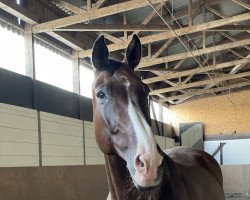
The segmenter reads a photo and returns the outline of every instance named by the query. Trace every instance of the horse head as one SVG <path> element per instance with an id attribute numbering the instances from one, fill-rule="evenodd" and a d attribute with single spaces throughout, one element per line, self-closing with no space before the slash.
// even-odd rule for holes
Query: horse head
<path id="1" fill-rule="evenodd" d="M 134 68 L 139 64 L 141 57 L 141 44 L 138 36 L 134 35 L 127 48 L 125 58 L 123 62 L 119 62 L 109 58 L 109 53 L 104 36 L 100 36 L 96 41 L 93 47 L 92 60 L 93 65 L 96 70 L 95 75 L 95 80 L 93 84 L 93 106 L 96 140 L 103 153 L 109 155 L 118 155 L 126 162 L 128 170 L 135 186 L 141 190 L 149 190 L 155 188 L 161 183 L 163 175 L 162 168 L 163 157 L 160 152 L 150 127 L 150 116 L 147 96 L 149 92 L 148 86 L 141 81 L 134 73 Z"/>

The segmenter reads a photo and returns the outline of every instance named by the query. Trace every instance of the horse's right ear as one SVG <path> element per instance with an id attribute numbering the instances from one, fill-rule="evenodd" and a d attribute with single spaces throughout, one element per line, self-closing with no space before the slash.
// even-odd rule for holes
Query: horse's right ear
<path id="1" fill-rule="evenodd" d="M 92 63 L 95 69 L 99 71 L 104 70 L 106 67 L 108 63 L 109 55 L 108 49 L 106 43 L 105 44 L 105 39 L 103 35 L 102 35 L 98 37 L 93 46 L 92 55 Z"/>

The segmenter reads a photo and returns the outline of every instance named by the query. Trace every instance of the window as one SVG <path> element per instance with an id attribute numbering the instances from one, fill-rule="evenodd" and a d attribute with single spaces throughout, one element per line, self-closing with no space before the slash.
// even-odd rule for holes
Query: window
<path id="1" fill-rule="evenodd" d="M 82 65 L 80 65 L 80 94 L 87 97 L 92 98 L 92 84 L 94 80 L 94 71 L 89 69 Z"/>
<path id="2" fill-rule="evenodd" d="M 0 27 L 0 67 L 18 73 L 25 75 L 25 52 L 24 41 L 24 37 L 15 33 L 4 28 Z"/>
<path id="3" fill-rule="evenodd" d="M 73 90 L 73 79 L 72 66 L 72 62 L 71 60 L 64 57 L 55 53 L 48 49 L 40 45 L 35 43 L 34 50 L 35 48 L 35 61 L 36 79 L 41 81 L 61 88 L 72 92 Z"/>

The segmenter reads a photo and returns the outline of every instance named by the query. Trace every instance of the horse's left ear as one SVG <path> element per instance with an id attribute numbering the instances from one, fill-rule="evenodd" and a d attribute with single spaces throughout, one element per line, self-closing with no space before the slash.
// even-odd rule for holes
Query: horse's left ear
<path id="1" fill-rule="evenodd" d="M 92 52 L 92 63 L 94 67 L 97 71 L 105 70 L 106 69 L 108 64 L 109 54 L 107 46 L 105 42 L 105 37 L 102 35 L 98 37 L 94 44 Z"/>
<path id="2" fill-rule="evenodd" d="M 141 44 L 138 36 L 134 34 L 131 41 L 128 46 L 126 52 L 126 59 L 129 66 L 133 69 L 138 65 L 141 59 Z"/>

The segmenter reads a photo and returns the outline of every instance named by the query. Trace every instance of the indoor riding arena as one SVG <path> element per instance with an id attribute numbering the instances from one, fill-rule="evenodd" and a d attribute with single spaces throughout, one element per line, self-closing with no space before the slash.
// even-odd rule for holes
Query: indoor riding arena
<path id="1" fill-rule="evenodd" d="M 0 200 L 224 200 L 250 200 L 250 0 L 0 0 Z"/>

